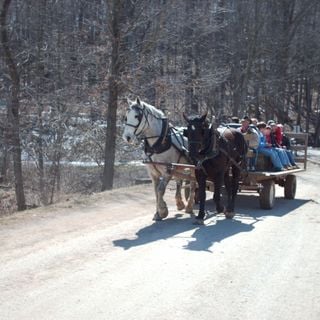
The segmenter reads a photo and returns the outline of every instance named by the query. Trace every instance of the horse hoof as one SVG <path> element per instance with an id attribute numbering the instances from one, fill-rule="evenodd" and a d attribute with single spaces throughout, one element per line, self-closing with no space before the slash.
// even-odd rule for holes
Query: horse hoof
<path id="1" fill-rule="evenodd" d="M 225 213 L 224 213 L 226 218 L 228 219 L 232 219 L 235 215 L 235 212 L 231 211 L 225 211 Z"/>
<path id="2" fill-rule="evenodd" d="M 152 220 L 155 221 L 161 221 L 162 219 L 159 215 L 157 211 L 154 215 Z"/>
<path id="3" fill-rule="evenodd" d="M 185 204 L 184 203 L 181 203 L 177 204 L 177 210 L 181 211 L 181 210 L 185 209 Z"/>
<path id="4" fill-rule="evenodd" d="M 217 207 L 217 211 L 218 215 L 220 213 L 225 213 L 226 212 L 226 208 L 223 206 L 218 208 Z"/>
<path id="5" fill-rule="evenodd" d="M 195 222 L 194 220 L 193 225 L 204 225 L 204 220 L 202 219 L 195 219 Z"/>
<path id="6" fill-rule="evenodd" d="M 189 208 L 187 207 L 186 206 L 185 213 L 190 214 L 192 215 L 193 213 L 193 208 Z"/>
<path id="7" fill-rule="evenodd" d="M 162 211 L 157 212 L 159 217 L 162 219 L 167 217 L 169 212 L 168 209 L 169 208 L 165 208 L 161 210 Z"/>

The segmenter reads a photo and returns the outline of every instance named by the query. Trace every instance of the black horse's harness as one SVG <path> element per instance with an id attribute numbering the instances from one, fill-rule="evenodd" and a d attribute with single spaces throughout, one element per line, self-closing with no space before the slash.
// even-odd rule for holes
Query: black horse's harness
<path id="1" fill-rule="evenodd" d="M 207 160 L 209 160 L 217 157 L 221 153 L 225 155 L 230 163 L 235 166 L 242 171 L 241 162 L 237 163 L 228 151 L 223 148 L 221 148 L 219 144 L 219 140 L 223 140 L 228 148 L 230 145 L 230 143 L 224 135 L 225 131 L 230 128 L 225 127 L 222 133 L 215 127 L 204 128 L 205 132 L 204 134 L 205 138 L 208 143 L 204 149 L 200 151 L 201 157 L 200 159 L 197 159 L 197 166 L 196 164 L 197 169 L 203 170 L 205 174 L 207 174 L 203 164 Z M 191 143 L 199 143 L 199 141 L 191 141 Z"/>

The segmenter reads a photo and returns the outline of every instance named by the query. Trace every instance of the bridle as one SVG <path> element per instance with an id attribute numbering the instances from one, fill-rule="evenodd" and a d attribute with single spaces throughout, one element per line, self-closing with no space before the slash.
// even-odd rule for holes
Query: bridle
<path id="1" fill-rule="evenodd" d="M 193 159 L 198 161 L 201 159 L 202 161 L 211 157 L 216 155 L 218 151 L 218 147 L 217 143 L 218 143 L 219 134 L 216 130 L 212 130 L 212 128 L 202 124 L 189 124 L 187 130 L 190 132 L 202 130 L 201 134 L 199 133 L 195 136 L 191 137 L 188 134 L 188 142 L 190 147 L 189 152 L 190 150 L 190 155 Z M 191 127 L 194 126 L 194 128 Z"/>
<path id="2" fill-rule="evenodd" d="M 201 138 L 195 139 L 196 138 L 190 139 L 189 135 L 188 138 L 188 143 L 192 145 L 193 144 L 203 145 L 204 136 L 205 136 L 204 134 Z M 190 127 L 194 126 L 194 124 L 190 124 L 192 125 L 188 125 L 188 129 L 187 129 L 188 131 L 199 130 L 207 130 L 209 129 L 201 128 L 203 127 L 199 128 L 191 129 Z"/>
<path id="3" fill-rule="evenodd" d="M 134 105 L 130 107 L 129 111 L 132 109 L 138 112 L 138 124 L 134 125 L 127 122 L 127 117 L 126 120 L 125 126 L 127 126 L 135 128 L 134 133 L 135 136 L 137 137 L 141 135 L 144 131 L 147 125 L 151 126 L 150 125 L 148 118 L 148 114 L 150 114 L 155 118 L 164 121 L 168 120 L 167 119 L 166 117 L 158 117 L 148 111 L 145 107 L 145 105 L 143 105 L 143 108 L 141 108 L 135 105 Z M 145 121 L 143 127 L 141 128 L 140 129 L 139 128 L 140 126 L 144 117 Z M 160 136 L 151 136 L 149 137 L 144 137 L 144 139 L 152 138 L 156 138 Z M 139 132 L 137 132 L 138 130 L 138 128 L 139 130 Z"/>
<path id="4" fill-rule="evenodd" d="M 132 106 L 130 110 L 129 108 L 129 112 L 132 109 L 138 112 L 138 123 L 137 125 L 131 124 L 127 122 L 127 118 L 126 116 L 126 121 L 125 126 L 127 126 L 135 128 L 134 133 L 135 136 L 137 137 L 142 134 L 142 133 L 144 130 L 147 123 L 149 124 L 148 120 L 147 115 L 145 112 L 145 108 L 144 106 L 142 110 L 141 108 L 134 106 Z M 144 125 L 142 129 L 137 133 L 138 128 L 139 128 L 141 123 L 143 119 L 144 116 L 146 120 Z"/>

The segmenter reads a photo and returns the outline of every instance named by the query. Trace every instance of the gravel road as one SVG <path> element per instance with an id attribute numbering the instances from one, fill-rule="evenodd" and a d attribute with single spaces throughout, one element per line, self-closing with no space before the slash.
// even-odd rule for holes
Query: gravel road
<path id="1" fill-rule="evenodd" d="M 170 212 L 169 217 L 160 223 L 151 221 L 154 211 L 154 197 L 151 185 L 139 186 L 92 195 L 45 208 L 41 208 L 0 218 L 0 320 L 24 319 L 43 320 L 101 319 L 106 320 L 181 320 L 227 320 L 231 319 L 252 320 L 320 320 L 320 207 L 319 200 L 320 167 L 311 163 L 306 172 L 299 173 L 296 200 L 283 200 L 283 189 L 277 186 L 277 197 L 274 210 L 260 210 L 257 195 L 240 194 L 237 202 L 236 217 L 232 220 L 227 220 L 221 215 L 210 214 L 204 226 L 194 226 L 192 217 L 177 211 L 174 206 L 174 190 L 169 190 L 166 197 Z M 212 203 L 208 200 L 208 207 L 212 209 Z"/>

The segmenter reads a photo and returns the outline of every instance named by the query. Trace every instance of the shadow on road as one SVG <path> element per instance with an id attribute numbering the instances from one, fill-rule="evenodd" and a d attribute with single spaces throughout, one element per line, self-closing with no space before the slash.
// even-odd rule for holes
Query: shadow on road
<path id="1" fill-rule="evenodd" d="M 254 223 L 258 222 L 254 219 L 252 223 L 248 224 L 235 219 L 230 220 L 226 219 L 221 220 L 217 220 L 215 224 L 208 225 L 197 229 L 192 235 L 192 240 L 183 248 L 190 250 L 200 251 L 204 251 L 213 252 L 209 248 L 214 244 L 239 233 L 252 231 L 254 228 Z"/>
<path id="2" fill-rule="evenodd" d="M 207 200 L 206 208 L 209 212 L 207 218 L 211 222 L 203 226 L 193 225 L 194 219 L 193 217 L 181 219 L 182 214 L 178 214 L 174 217 L 166 219 L 160 222 L 156 222 L 141 229 L 135 234 L 136 238 L 132 239 L 119 239 L 113 241 L 114 246 L 121 247 L 125 250 L 138 246 L 144 245 L 159 240 L 167 239 L 187 231 L 196 229 L 190 238 L 190 242 L 183 248 L 190 250 L 208 251 L 213 244 L 227 238 L 243 232 L 251 232 L 254 228 L 254 224 L 262 221 L 269 216 L 277 217 L 281 217 L 289 213 L 308 202 L 308 200 L 294 199 L 296 200 L 288 200 L 281 198 L 277 198 L 273 210 L 264 210 L 259 208 L 259 200 L 257 196 L 251 195 L 239 194 L 237 201 L 235 218 L 231 220 L 226 219 L 221 215 L 215 216 L 214 211 L 214 205 L 212 200 Z M 215 218 L 211 221 L 211 217 Z"/>
<path id="3" fill-rule="evenodd" d="M 156 222 L 139 230 L 136 234 L 137 237 L 134 239 L 125 239 L 113 240 L 113 245 L 121 247 L 126 250 L 132 247 L 143 245 L 152 242 L 160 240 L 167 239 L 176 235 L 195 228 L 198 226 L 192 225 L 193 217 L 183 219 L 179 219 L 182 215 L 178 214 L 172 218 L 168 218 L 162 221 Z"/>
<path id="4" fill-rule="evenodd" d="M 236 212 L 242 215 L 249 216 L 253 218 L 259 218 L 266 217 L 270 216 L 281 217 L 289 213 L 302 206 L 310 200 L 302 199 L 297 199 L 289 200 L 282 197 L 276 197 L 275 203 L 273 209 L 267 210 L 260 208 L 259 199 L 258 195 L 254 194 L 241 194 L 241 193 L 237 196 L 236 205 Z M 208 203 L 208 208 L 213 208 L 212 201 Z"/>
<path id="5" fill-rule="evenodd" d="M 266 218 L 271 216 L 276 217 L 282 217 L 298 208 L 308 202 L 310 200 L 303 200 L 299 199 L 289 200 L 282 198 L 277 198 L 273 209 L 269 210 L 260 209 L 258 196 L 254 196 L 253 194 L 239 194 L 237 198 L 237 204 L 236 215 L 234 219 L 230 220 L 227 219 L 217 220 L 215 224 L 210 224 L 202 228 L 197 229 L 192 235 L 192 239 L 185 247 L 186 249 L 200 251 L 207 251 L 211 252 L 209 249 L 213 244 L 221 241 L 227 238 L 243 232 L 251 232 L 254 228 L 254 224 L 262 221 Z M 213 201 L 208 200 L 206 204 L 206 209 L 214 212 L 214 206 Z"/>

